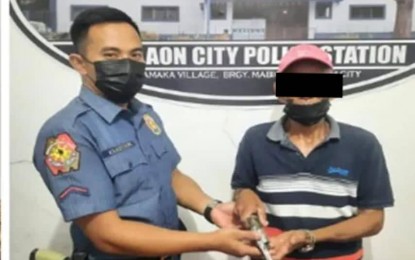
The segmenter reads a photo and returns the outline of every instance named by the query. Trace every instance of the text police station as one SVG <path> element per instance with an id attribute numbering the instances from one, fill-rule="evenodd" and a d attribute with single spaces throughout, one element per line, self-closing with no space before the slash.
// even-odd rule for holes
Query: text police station
<path id="1" fill-rule="evenodd" d="M 289 49 L 292 46 L 228 46 L 225 45 L 221 46 L 162 46 L 164 47 L 149 46 L 146 50 L 146 61 L 148 66 L 246 66 L 261 66 L 278 65 L 281 58 Z M 403 44 L 387 44 L 365 45 L 360 44 L 354 45 L 351 44 L 347 45 L 323 45 L 320 47 L 330 54 L 335 65 L 362 65 L 405 64 L 407 61 L 407 45 Z"/>

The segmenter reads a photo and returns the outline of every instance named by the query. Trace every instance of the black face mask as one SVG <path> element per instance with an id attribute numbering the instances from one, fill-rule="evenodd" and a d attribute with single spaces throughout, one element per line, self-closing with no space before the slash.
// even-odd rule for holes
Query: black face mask
<path id="1" fill-rule="evenodd" d="M 96 73 L 96 80 L 95 85 L 104 95 L 107 99 L 117 104 L 128 103 L 142 88 L 145 77 L 144 73 L 145 69 L 145 63 L 139 62 L 129 59 L 122 59 L 118 60 L 110 60 L 94 62 L 94 65 Z"/>
<path id="2" fill-rule="evenodd" d="M 305 126 L 311 126 L 317 123 L 326 116 L 330 106 L 330 103 L 328 99 L 325 99 L 320 102 L 310 105 L 300 105 L 294 104 L 290 102 L 285 106 L 284 111 L 288 118 L 301 124 Z"/>

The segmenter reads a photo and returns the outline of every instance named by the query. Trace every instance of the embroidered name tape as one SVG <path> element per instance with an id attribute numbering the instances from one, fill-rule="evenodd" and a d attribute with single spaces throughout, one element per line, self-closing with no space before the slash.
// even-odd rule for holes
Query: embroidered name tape
<path id="1" fill-rule="evenodd" d="M 124 143 L 106 150 L 103 153 L 102 151 L 102 156 L 105 158 L 109 157 L 115 154 L 119 153 L 128 149 L 134 146 L 135 145 L 134 142 L 130 141 L 125 143 Z"/>

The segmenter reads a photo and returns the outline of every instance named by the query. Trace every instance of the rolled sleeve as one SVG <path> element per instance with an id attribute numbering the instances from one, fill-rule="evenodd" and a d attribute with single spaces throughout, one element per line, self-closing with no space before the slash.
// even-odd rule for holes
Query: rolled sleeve
<path id="1" fill-rule="evenodd" d="M 98 152 L 94 148 L 92 144 L 81 134 L 74 130 L 60 129 L 63 131 L 51 130 L 41 131 L 36 142 L 33 160 L 35 166 L 49 190 L 53 196 L 66 222 L 88 215 L 108 211 L 116 208 L 114 190 L 111 179 L 106 170 Z M 51 146 L 57 145 L 57 138 L 66 137 L 58 143 L 65 146 L 65 142 L 70 142 L 73 146 L 64 148 L 63 154 L 71 152 L 71 156 L 67 156 L 59 159 L 55 155 L 60 151 L 51 151 Z M 63 162 L 67 163 L 68 158 L 74 161 L 70 166 L 64 167 L 55 166 L 57 161 Z"/>

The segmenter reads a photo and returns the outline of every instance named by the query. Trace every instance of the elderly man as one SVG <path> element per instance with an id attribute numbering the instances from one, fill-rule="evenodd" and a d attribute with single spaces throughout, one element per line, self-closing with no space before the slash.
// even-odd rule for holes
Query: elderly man
<path id="1" fill-rule="evenodd" d="M 251 214 L 257 213 L 264 224 L 277 231 L 271 239 L 271 243 L 277 251 L 276 259 L 343 259 L 361 259 L 363 255 L 362 238 L 378 234 L 383 227 L 385 207 L 393 206 L 394 200 L 388 172 L 381 146 L 373 133 L 358 127 L 338 122 L 327 114 L 330 106 L 330 98 L 302 97 L 278 97 L 285 105 L 285 115 L 276 122 L 260 124 L 249 129 L 240 143 L 231 185 L 235 191 L 236 211 L 244 221 Z M 294 47 L 282 58 L 279 68 L 279 73 L 296 73 L 298 77 L 310 78 L 310 73 L 319 73 L 320 77 L 334 73 L 331 60 L 327 53 L 313 45 L 299 45 Z M 314 85 L 313 82 L 304 81 L 304 88 L 330 88 L 330 85 Z M 274 89 L 278 90 L 278 76 Z M 284 88 L 290 82 L 284 82 Z"/>

